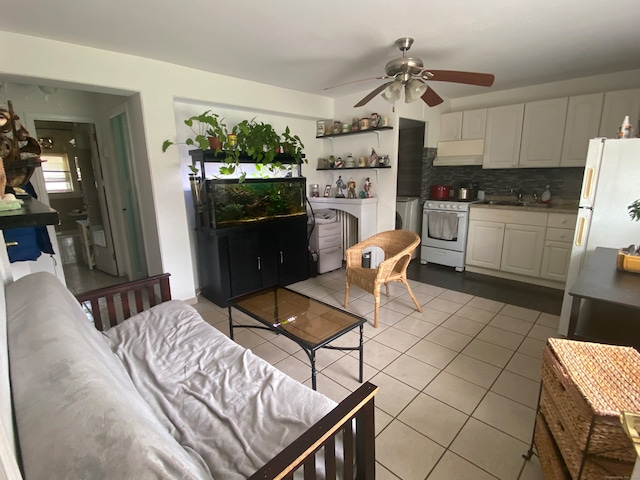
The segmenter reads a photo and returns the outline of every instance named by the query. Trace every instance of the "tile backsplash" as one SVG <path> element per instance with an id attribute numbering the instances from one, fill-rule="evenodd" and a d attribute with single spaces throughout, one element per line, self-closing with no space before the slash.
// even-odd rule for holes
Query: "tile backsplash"
<path id="1" fill-rule="evenodd" d="M 510 195 L 510 189 L 521 191 L 526 201 L 531 201 L 535 192 L 539 197 L 548 184 L 552 193 L 552 198 L 559 198 L 570 201 L 577 200 L 580 194 L 584 168 L 490 169 L 484 169 L 480 166 L 432 166 L 437 153 L 437 148 L 425 148 L 423 154 L 421 201 L 429 199 L 430 186 L 436 184 L 444 184 L 457 188 L 463 183 L 473 182 L 478 184 L 479 189 L 485 191 L 486 195 Z"/>

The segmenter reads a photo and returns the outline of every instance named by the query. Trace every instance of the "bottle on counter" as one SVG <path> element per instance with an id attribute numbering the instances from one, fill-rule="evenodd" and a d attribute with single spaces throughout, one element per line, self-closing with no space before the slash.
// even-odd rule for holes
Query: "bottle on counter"
<path id="1" fill-rule="evenodd" d="M 631 136 L 631 126 L 629 117 L 627 114 L 624 119 L 620 128 L 619 134 L 619 138 L 630 138 Z"/>
<path id="2" fill-rule="evenodd" d="M 551 202 L 551 195 L 550 186 L 546 184 L 546 188 L 544 192 L 542 193 L 540 201 L 544 204 L 550 204 Z"/>

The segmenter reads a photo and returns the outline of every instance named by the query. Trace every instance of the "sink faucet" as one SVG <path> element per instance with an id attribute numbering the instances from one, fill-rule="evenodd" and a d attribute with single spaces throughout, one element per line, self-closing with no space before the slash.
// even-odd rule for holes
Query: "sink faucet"
<path id="1" fill-rule="evenodd" d="M 521 191 L 517 191 L 512 188 L 508 192 L 516 196 L 518 202 L 522 202 L 523 200 L 523 194 Z"/>

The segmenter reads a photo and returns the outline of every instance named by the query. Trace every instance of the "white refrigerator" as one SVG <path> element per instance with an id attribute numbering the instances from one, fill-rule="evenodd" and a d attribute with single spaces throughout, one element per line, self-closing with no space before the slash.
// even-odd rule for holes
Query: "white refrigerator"
<path id="1" fill-rule="evenodd" d="M 597 247 L 616 248 L 626 247 L 631 244 L 640 244 L 640 223 L 631 220 L 627 207 L 640 197 L 640 138 L 624 139 L 611 139 L 597 138 L 590 140 L 579 203 L 578 215 L 572 248 L 558 332 L 566 336 L 568 329 L 572 298 L 568 293 L 589 256 Z"/>

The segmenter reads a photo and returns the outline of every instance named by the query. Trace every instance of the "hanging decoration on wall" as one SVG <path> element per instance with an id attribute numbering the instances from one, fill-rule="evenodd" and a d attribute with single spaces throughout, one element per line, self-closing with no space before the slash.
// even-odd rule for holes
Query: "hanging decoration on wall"
<path id="1" fill-rule="evenodd" d="M 4 198 L 6 187 L 19 187 L 26 184 L 35 170 L 41 163 L 40 155 L 42 151 L 41 147 L 37 140 L 33 137 L 29 133 L 13 110 L 12 101 L 7 101 L 8 109 L 0 108 L 0 198 Z"/>

